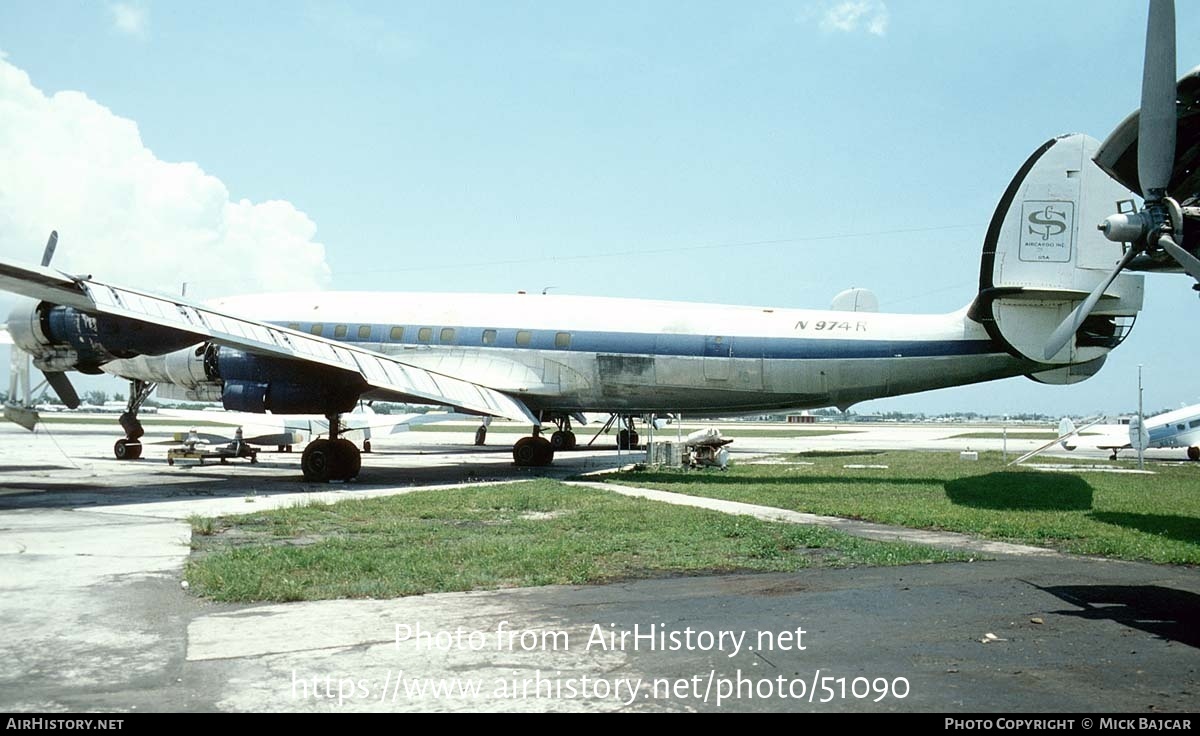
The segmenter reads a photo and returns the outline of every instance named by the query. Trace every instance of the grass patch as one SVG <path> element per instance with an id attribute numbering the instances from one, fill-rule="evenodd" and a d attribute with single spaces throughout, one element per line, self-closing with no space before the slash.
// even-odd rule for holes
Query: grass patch
<path id="1" fill-rule="evenodd" d="M 1200 464 L 1155 464 L 1153 475 L 1044 471 L 1002 466 L 999 453 L 982 453 L 978 462 L 961 462 L 956 453 L 874 452 L 856 455 L 812 453 L 786 456 L 797 464 L 731 466 L 728 472 L 626 472 L 605 477 L 612 482 L 802 511 L 920 528 L 959 531 L 982 537 L 1051 547 L 1068 552 L 1174 564 L 1200 564 Z M 849 469 L 842 466 L 854 462 L 887 465 L 887 469 Z"/>
<path id="2" fill-rule="evenodd" d="M 523 483 L 408 494 L 394 497 L 305 506 L 215 520 L 215 534 L 193 538 L 196 551 L 187 566 L 186 577 L 197 594 L 225 601 L 277 601 L 367 597 L 380 598 L 436 592 L 557 584 L 601 583 L 627 579 L 749 571 L 791 571 L 812 566 L 887 565 L 962 560 L 968 556 L 914 545 L 872 542 L 822 528 L 767 522 L 700 509 L 675 506 L 544 480 Z"/>
<path id="3" fill-rule="evenodd" d="M 194 514 L 188 517 L 190 523 L 193 535 L 198 536 L 212 536 L 216 531 L 216 519 Z"/>

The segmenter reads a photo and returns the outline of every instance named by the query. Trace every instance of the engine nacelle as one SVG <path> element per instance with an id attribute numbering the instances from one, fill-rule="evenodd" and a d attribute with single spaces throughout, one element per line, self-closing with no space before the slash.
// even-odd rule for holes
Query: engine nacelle
<path id="1" fill-rule="evenodd" d="M 113 360 L 131 358 L 141 355 L 164 355 L 198 342 L 200 338 L 172 329 L 119 317 L 87 314 L 73 308 L 23 299 L 10 313 L 8 328 L 16 345 L 33 356 L 35 365 L 42 370 L 55 371 L 76 370 L 87 373 L 98 373 L 101 365 Z"/>
<path id="2" fill-rule="evenodd" d="M 161 356 L 141 355 L 134 358 L 113 360 L 103 367 L 105 371 L 118 375 L 180 388 L 184 393 L 177 397 L 192 400 L 220 400 L 225 409 L 256 413 L 270 412 L 282 414 L 325 414 L 350 412 L 366 387 L 361 377 L 345 371 L 304 362 L 252 354 L 232 348 L 204 343 Z"/>
<path id="3" fill-rule="evenodd" d="M 279 414 L 319 414 L 344 413 L 352 410 L 366 387 L 361 376 L 344 371 L 285 359 L 260 356 L 225 347 L 209 350 L 205 357 L 205 368 L 211 378 L 220 378 L 224 383 L 221 400 L 224 407 L 230 410 L 261 413 L 267 411 Z"/>

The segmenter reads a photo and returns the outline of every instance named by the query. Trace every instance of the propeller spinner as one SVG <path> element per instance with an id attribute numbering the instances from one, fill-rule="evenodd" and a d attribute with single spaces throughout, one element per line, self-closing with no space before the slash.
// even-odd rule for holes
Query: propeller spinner
<path id="1" fill-rule="evenodd" d="M 1144 201 L 1142 210 L 1133 214 L 1115 214 L 1105 219 L 1098 227 L 1110 241 L 1130 244 L 1129 248 L 1107 277 L 1054 330 L 1045 348 L 1044 357 L 1049 360 L 1067 345 L 1102 297 L 1109 286 L 1138 254 L 1164 251 L 1188 273 L 1200 282 L 1200 260 L 1179 245 L 1176 238 L 1182 239 L 1182 212 L 1178 203 L 1169 197 L 1168 188 L 1175 162 L 1177 117 L 1176 98 L 1175 9 L 1173 0 L 1150 0 L 1138 127 L 1137 160 L 1139 185 Z"/>

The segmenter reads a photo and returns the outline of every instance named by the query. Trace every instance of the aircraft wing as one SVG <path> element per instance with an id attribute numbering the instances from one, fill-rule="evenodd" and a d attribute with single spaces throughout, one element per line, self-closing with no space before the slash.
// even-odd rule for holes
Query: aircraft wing
<path id="1" fill-rule="evenodd" d="M 1172 197 L 1185 205 L 1200 195 L 1200 117 L 1195 112 L 1200 101 L 1200 66 L 1186 73 L 1177 83 L 1177 137 L 1175 158 L 1168 187 Z M 1098 150 L 1094 160 L 1102 169 L 1132 192 L 1141 193 L 1138 176 L 1137 156 L 1140 109 L 1132 113 L 1114 129 Z"/>
<path id="2" fill-rule="evenodd" d="M 99 315 L 109 315 L 173 329 L 196 338 L 196 342 L 208 341 L 254 353 L 326 366 L 360 375 L 370 389 L 386 392 L 399 401 L 445 405 L 474 414 L 489 415 L 535 425 L 540 423 L 522 402 L 506 394 L 484 386 L 407 364 L 390 356 L 321 337 L 222 312 L 181 299 L 169 298 L 93 280 L 90 276 L 73 278 L 49 268 L 17 264 L 0 259 L 0 289 Z"/>
<path id="3" fill-rule="evenodd" d="M 1056 438 L 1008 463 L 1008 467 L 1018 465 L 1038 455 L 1052 447 L 1056 444 L 1064 443 L 1088 429 L 1098 424 L 1103 419 L 1101 418 L 1077 428 L 1071 427 L 1068 431 L 1062 432 Z"/>

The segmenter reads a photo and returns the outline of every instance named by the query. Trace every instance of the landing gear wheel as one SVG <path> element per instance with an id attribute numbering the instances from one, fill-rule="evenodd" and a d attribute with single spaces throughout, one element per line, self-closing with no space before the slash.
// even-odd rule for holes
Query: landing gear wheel
<path id="1" fill-rule="evenodd" d="M 361 455 L 357 447 L 350 440 L 340 439 L 334 440 L 320 439 L 309 443 L 303 454 L 301 463 L 305 480 L 311 482 L 328 482 L 334 480 L 347 480 L 357 477 L 361 468 Z"/>
<path id="2" fill-rule="evenodd" d="M 319 439 L 309 443 L 303 453 L 301 463 L 304 479 L 310 482 L 327 482 L 335 477 L 335 471 L 337 464 L 337 454 L 331 441 L 323 439 Z"/>
<path id="3" fill-rule="evenodd" d="M 537 449 L 536 466 L 548 466 L 553 463 L 554 449 L 550 442 L 542 437 L 538 437 L 536 447 Z"/>
<path id="4" fill-rule="evenodd" d="M 550 439 L 550 443 L 555 451 L 570 451 L 576 448 L 576 438 L 573 432 L 560 430 L 553 433 Z"/>
<path id="5" fill-rule="evenodd" d="M 637 432 L 625 429 L 618 431 L 618 436 L 617 440 L 619 449 L 624 450 L 636 449 L 640 438 Z"/>
<path id="6" fill-rule="evenodd" d="M 519 466 L 538 467 L 549 465 L 553 462 L 554 449 L 549 441 L 542 437 L 523 437 L 514 444 L 513 451 L 514 462 Z"/>
<path id="7" fill-rule="evenodd" d="M 119 460 L 131 460 L 140 458 L 142 451 L 142 446 L 140 442 L 126 439 L 119 439 L 114 445 L 114 456 Z"/>
<path id="8" fill-rule="evenodd" d="M 344 439 L 333 440 L 334 452 L 337 458 L 337 464 L 342 473 L 334 479 L 349 480 L 357 477 L 361 469 L 361 455 L 358 449 L 351 441 Z"/>
<path id="9" fill-rule="evenodd" d="M 480 426 L 475 433 L 474 444 L 477 446 L 482 446 L 485 444 L 487 435 L 487 426 Z"/>
<path id="10" fill-rule="evenodd" d="M 536 444 L 536 439 L 532 437 L 523 437 L 516 442 L 513 447 L 513 456 L 515 464 L 519 466 L 533 466 L 537 455 Z"/>
<path id="11" fill-rule="evenodd" d="M 371 442 L 368 438 L 368 440 L 364 440 L 362 452 L 367 453 L 372 453 L 372 447 Z"/>
<path id="12" fill-rule="evenodd" d="M 1200 461 L 1200 446 L 1190 446 L 1187 451 L 1187 456 L 1189 460 L 1194 461 Z"/>

